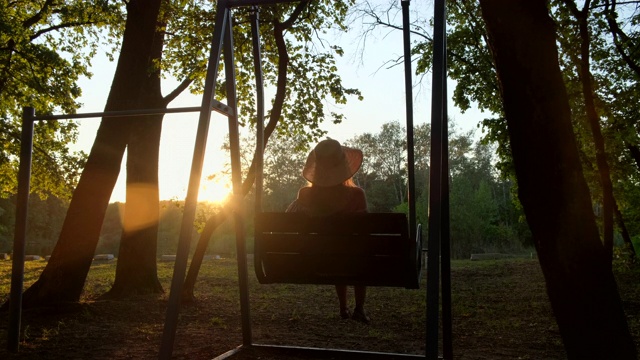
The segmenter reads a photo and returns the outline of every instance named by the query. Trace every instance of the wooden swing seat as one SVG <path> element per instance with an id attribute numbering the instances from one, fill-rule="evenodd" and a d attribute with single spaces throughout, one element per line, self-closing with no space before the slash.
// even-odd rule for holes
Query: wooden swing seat
<path id="1" fill-rule="evenodd" d="M 407 218 L 404 214 L 394 213 L 363 213 L 322 217 L 312 217 L 302 213 L 282 213 L 264 212 L 256 215 L 255 226 L 255 267 L 256 275 L 260 283 L 327 284 L 401 287 L 418 290 L 422 261 L 422 242 L 419 228 L 415 240 L 409 239 Z"/>

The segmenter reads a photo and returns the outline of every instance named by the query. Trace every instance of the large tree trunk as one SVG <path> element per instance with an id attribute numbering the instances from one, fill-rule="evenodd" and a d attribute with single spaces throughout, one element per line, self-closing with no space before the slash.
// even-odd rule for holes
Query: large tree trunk
<path id="1" fill-rule="evenodd" d="M 569 359 L 636 359 L 636 349 L 629 332 L 616 284 L 601 241 L 590 201 L 589 190 L 583 176 L 574 135 L 572 130 L 569 103 L 559 67 L 554 25 L 548 14 L 547 0 L 481 0 L 482 13 L 488 30 L 491 51 L 497 69 L 521 202 L 534 238 L 549 297 Z"/>
<path id="2" fill-rule="evenodd" d="M 131 134 L 127 154 L 127 191 L 123 225 L 123 231 L 119 249 L 115 280 L 113 286 L 105 296 L 111 298 L 120 298 L 139 293 L 161 293 L 163 290 L 157 276 L 157 256 L 156 256 L 159 213 L 158 170 L 159 146 L 162 123 L 162 115 L 157 115 L 145 120 L 136 120 L 132 125 Z"/>
<path id="3" fill-rule="evenodd" d="M 159 293 L 164 292 L 157 276 L 157 239 L 159 223 L 159 188 L 158 179 L 159 153 L 163 114 L 159 114 L 132 120 L 127 150 L 126 201 L 123 224 L 123 231 L 120 244 L 115 279 L 112 287 L 105 297 L 114 298 L 123 298 L 132 294 L 151 293 Z M 160 68 L 155 68 L 142 86 L 140 108 L 166 109 L 166 101 L 162 98 Z M 161 59 L 164 45 L 164 31 L 158 31 L 163 24 L 149 21 L 146 25 L 155 32 L 150 55 L 153 61 Z M 159 4 L 162 0 L 152 0 Z"/>
<path id="4" fill-rule="evenodd" d="M 104 118 L 100 126 L 86 165 L 74 194 L 57 243 L 50 260 L 38 280 L 24 294 L 24 307 L 79 301 L 88 271 L 91 265 L 107 206 L 119 173 L 123 154 L 129 137 L 129 118 Z M 148 71 L 152 64 L 151 52 L 160 5 L 159 0 L 131 0 L 127 5 L 127 18 L 121 51 L 110 93 L 104 110 L 108 111 L 140 108 L 143 87 L 150 75 Z"/>

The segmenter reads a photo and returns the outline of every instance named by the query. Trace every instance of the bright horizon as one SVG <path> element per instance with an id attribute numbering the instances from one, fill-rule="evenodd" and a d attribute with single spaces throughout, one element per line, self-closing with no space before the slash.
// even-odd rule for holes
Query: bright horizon
<path id="1" fill-rule="evenodd" d="M 364 97 L 363 102 L 350 97 L 347 105 L 326 104 L 327 111 L 343 112 L 347 119 L 340 125 L 323 123 L 322 128 L 328 131 L 327 135 L 342 142 L 364 132 L 377 133 L 383 124 L 393 120 L 406 125 L 404 78 L 404 69 L 402 65 L 389 68 L 384 67 L 385 61 L 399 57 L 403 53 L 401 32 L 394 31 L 377 39 L 369 38 L 364 56 L 364 64 L 356 64 L 354 59 L 358 58 L 355 47 L 357 41 L 355 34 L 335 38 L 334 44 L 343 46 L 345 56 L 336 60 L 344 86 L 360 88 Z M 184 200 L 186 196 L 199 113 L 165 114 L 161 139 L 159 173 L 160 199 L 165 200 Z M 230 190 L 228 183 L 220 180 L 225 161 L 221 148 L 227 132 L 227 118 L 212 111 L 199 196 L 199 201 L 217 201 L 223 198 L 225 189 Z M 79 83 L 84 95 L 78 100 L 83 104 L 78 113 L 103 112 L 115 69 L 115 62 L 109 62 L 105 56 L 99 55 L 92 61 L 93 79 L 82 78 Z M 426 76 L 421 86 L 414 86 L 414 125 L 430 122 L 430 107 L 431 97 L 430 76 Z M 474 129 L 483 116 L 475 109 L 462 114 L 451 105 L 451 92 L 455 84 L 451 83 L 448 99 L 450 116 L 463 131 Z M 78 143 L 72 148 L 89 152 L 101 119 L 88 119 L 80 121 Z M 201 95 L 192 95 L 187 90 L 168 105 L 172 108 L 201 105 Z M 125 179 L 126 175 L 125 158 L 117 183 L 112 193 L 111 202 L 124 202 L 126 194 Z M 170 92 L 178 82 L 172 79 L 163 79 L 163 94 Z M 209 175 L 217 174 L 214 181 L 205 180 Z M 270 105 L 270 97 L 266 95 L 265 103 Z M 415 85 L 417 76 L 413 75 Z"/>

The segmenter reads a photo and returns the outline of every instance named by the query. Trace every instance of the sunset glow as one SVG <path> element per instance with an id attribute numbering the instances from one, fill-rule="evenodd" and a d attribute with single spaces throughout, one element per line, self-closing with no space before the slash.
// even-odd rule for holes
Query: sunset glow
<path id="1" fill-rule="evenodd" d="M 211 180 L 203 180 L 200 188 L 198 197 L 198 201 L 204 201 L 221 204 L 225 202 L 228 198 L 231 193 L 231 184 L 223 178 L 215 178 Z"/>

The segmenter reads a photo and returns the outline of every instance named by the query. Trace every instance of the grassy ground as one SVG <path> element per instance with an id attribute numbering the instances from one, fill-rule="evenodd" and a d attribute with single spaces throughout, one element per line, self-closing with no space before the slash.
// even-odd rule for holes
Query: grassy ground
<path id="1" fill-rule="evenodd" d="M 452 274 L 454 353 L 456 359 L 565 359 L 561 340 L 546 297 L 544 283 L 538 263 L 534 260 L 497 260 L 480 262 L 454 261 Z M 367 308 L 373 323 L 366 325 L 350 320 L 340 320 L 334 291 L 331 286 L 259 285 L 250 271 L 251 312 L 254 343 L 277 344 L 419 354 L 424 353 L 426 299 L 423 280 L 422 291 L 388 288 L 368 288 Z M 24 311 L 22 324 L 23 338 L 19 354 L 7 354 L 6 346 L 7 313 L 0 314 L 0 359 L 156 359 L 162 333 L 168 295 L 142 296 L 124 301 L 97 301 L 97 297 L 108 289 L 113 281 L 116 263 L 93 264 L 81 304 L 61 311 L 39 309 Z M 181 311 L 174 353 L 176 359 L 210 359 L 242 343 L 236 264 L 233 259 L 205 260 L 196 290 L 197 304 Z M 617 275 L 631 329 L 636 339 L 640 339 L 640 272 L 618 266 Z M 11 261 L 0 261 L 0 300 L 6 300 L 9 290 Z M 45 262 L 27 262 L 26 284 L 35 281 Z M 165 289 L 169 288 L 173 263 L 159 263 L 159 275 Z"/>

